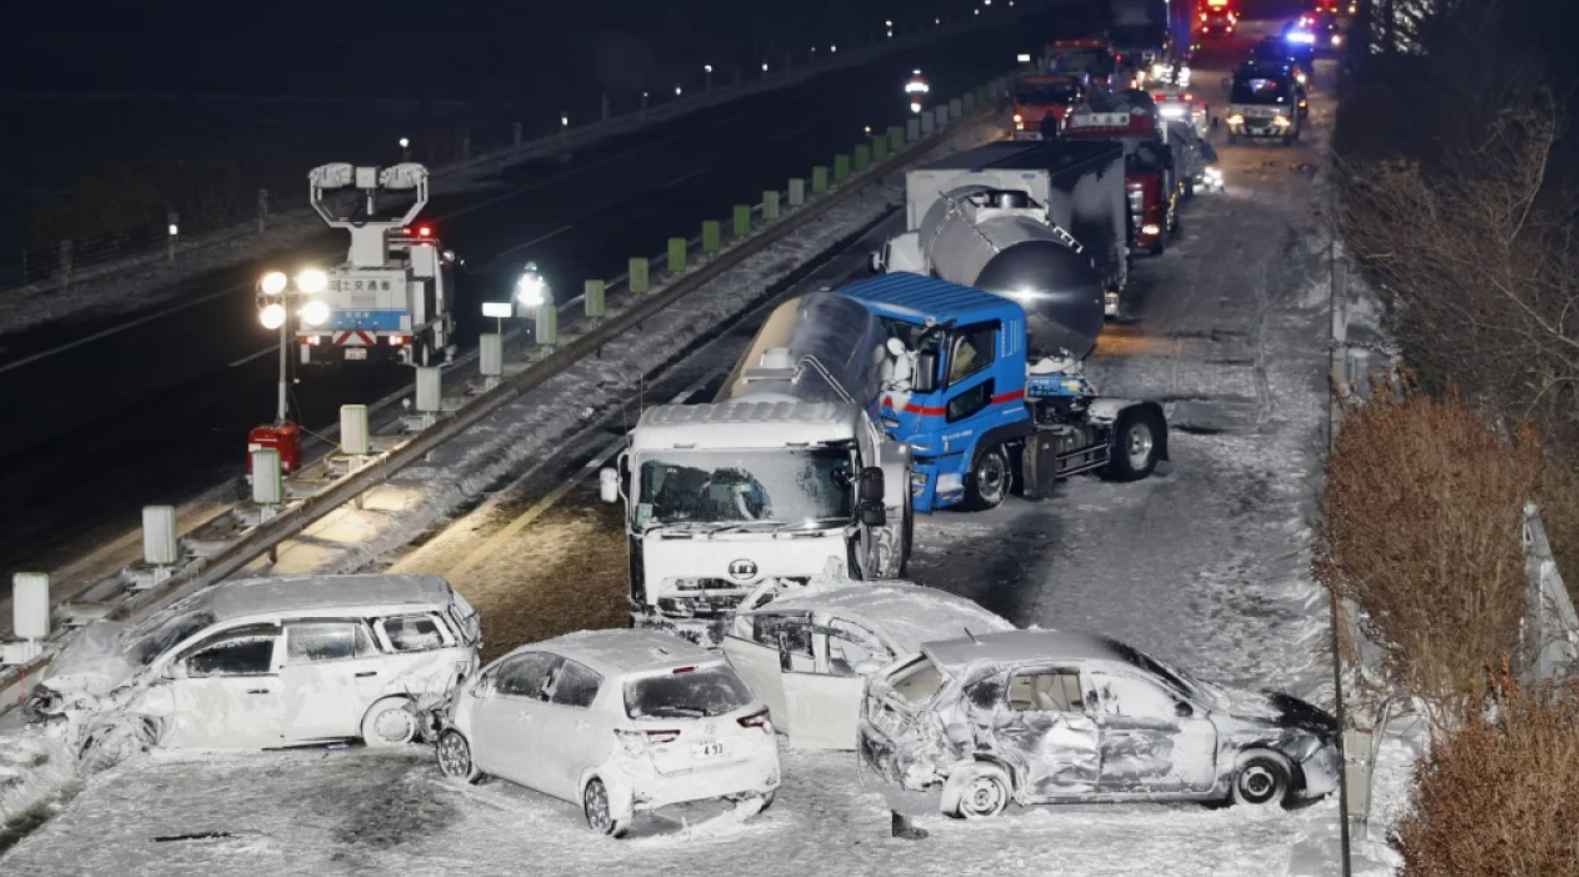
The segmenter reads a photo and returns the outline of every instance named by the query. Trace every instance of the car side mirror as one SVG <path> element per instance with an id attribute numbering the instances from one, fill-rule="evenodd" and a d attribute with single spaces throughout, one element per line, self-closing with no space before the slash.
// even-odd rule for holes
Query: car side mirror
<path id="1" fill-rule="evenodd" d="M 860 504 L 859 514 L 861 523 L 868 527 L 881 527 L 887 524 L 886 511 L 881 501 L 865 501 Z"/>
<path id="2" fill-rule="evenodd" d="M 884 273 L 885 264 L 881 250 L 873 250 L 869 256 L 869 269 L 872 274 L 880 274 Z"/>
<path id="3" fill-rule="evenodd" d="M 1187 702 L 1180 701 L 1176 703 L 1175 713 L 1178 718 L 1192 718 L 1194 715 L 1194 708 Z"/>
<path id="4" fill-rule="evenodd" d="M 612 467 L 605 467 L 600 470 L 599 476 L 600 480 L 600 498 L 606 503 L 616 503 L 619 498 L 618 471 Z"/>
<path id="5" fill-rule="evenodd" d="M 867 467 L 861 471 L 859 486 L 859 499 L 864 502 L 869 501 L 880 501 L 884 499 L 885 490 L 884 471 L 878 467 Z"/>
<path id="6" fill-rule="evenodd" d="M 912 387 L 915 392 L 926 393 L 935 391 L 937 387 L 938 354 L 934 351 L 924 351 L 918 354 L 916 372 L 912 380 Z"/>

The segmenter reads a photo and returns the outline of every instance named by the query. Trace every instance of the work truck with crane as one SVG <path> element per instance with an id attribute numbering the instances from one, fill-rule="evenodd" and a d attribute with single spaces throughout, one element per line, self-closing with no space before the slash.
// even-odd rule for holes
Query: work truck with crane
<path id="1" fill-rule="evenodd" d="M 410 365 L 435 365 L 453 358 L 454 253 L 444 249 L 431 224 L 415 222 L 428 201 L 429 173 L 422 164 L 404 163 L 384 168 L 335 163 L 314 168 L 309 174 L 310 204 L 329 227 L 345 229 L 352 239 L 346 260 L 323 273 L 323 289 L 300 291 L 311 296 L 297 308 L 295 332 L 303 365 L 354 361 L 394 361 Z M 406 206 L 390 211 L 379 200 L 407 200 Z"/>

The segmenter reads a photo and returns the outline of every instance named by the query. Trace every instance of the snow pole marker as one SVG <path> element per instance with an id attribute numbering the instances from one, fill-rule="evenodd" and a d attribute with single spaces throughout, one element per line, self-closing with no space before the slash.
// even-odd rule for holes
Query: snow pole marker
<path id="1" fill-rule="evenodd" d="M 685 272 L 687 257 L 687 240 L 679 237 L 670 237 L 667 243 L 667 269 L 670 274 L 679 274 Z"/>

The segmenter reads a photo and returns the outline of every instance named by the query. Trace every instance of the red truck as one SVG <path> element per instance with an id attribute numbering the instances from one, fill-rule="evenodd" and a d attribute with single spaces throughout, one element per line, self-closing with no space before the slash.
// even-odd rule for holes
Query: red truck
<path id="1" fill-rule="evenodd" d="M 1079 107 L 1069 115 L 1064 138 L 1112 140 L 1124 145 L 1126 188 L 1129 205 L 1129 245 L 1131 251 L 1159 255 L 1163 253 L 1168 239 L 1177 226 L 1177 212 L 1183 191 L 1171 145 L 1167 141 L 1165 129 L 1158 124 L 1155 108 L 1137 105 L 1101 112 L 1089 106 Z"/>
<path id="2" fill-rule="evenodd" d="M 1047 69 L 1049 73 L 1082 75 L 1093 89 L 1106 90 L 1121 87 L 1117 59 L 1109 41 L 1097 39 L 1080 39 L 1076 40 L 1058 40 L 1050 42 Z"/>
<path id="3" fill-rule="evenodd" d="M 1026 74 L 1019 77 L 1014 83 L 1012 128 L 1010 138 L 1016 140 L 1039 140 L 1061 129 L 1072 107 L 1087 102 L 1089 95 L 1083 76 L 1072 74 Z"/>

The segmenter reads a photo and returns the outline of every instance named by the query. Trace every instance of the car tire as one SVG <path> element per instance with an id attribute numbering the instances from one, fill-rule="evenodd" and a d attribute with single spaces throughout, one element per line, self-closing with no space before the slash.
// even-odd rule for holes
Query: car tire
<path id="1" fill-rule="evenodd" d="M 1282 808 L 1289 799 L 1292 788 L 1291 772 L 1285 759 L 1274 753 L 1262 750 L 1249 752 L 1241 756 L 1233 774 L 1231 791 L 1232 801 L 1236 806 L 1258 809 Z"/>
<path id="2" fill-rule="evenodd" d="M 391 697 L 375 702 L 365 715 L 360 727 L 360 735 L 365 745 L 371 748 L 391 747 L 409 744 L 419 736 L 420 723 L 409 700 L 401 697 Z"/>
<path id="3" fill-rule="evenodd" d="M 607 789 L 601 779 L 594 777 L 586 785 L 583 791 L 583 811 L 589 827 L 594 831 L 605 836 L 616 838 L 624 837 L 629 828 L 628 823 L 617 818 Z"/>
<path id="4" fill-rule="evenodd" d="M 954 770 L 946 781 L 942 792 L 941 809 L 944 814 L 955 818 L 970 819 L 990 818 L 1002 814 L 1012 800 L 1012 785 L 1008 773 L 1000 766 L 986 762 L 974 762 Z"/>
<path id="5" fill-rule="evenodd" d="M 441 774 L 448 780 L 463 785 L 475 784 L 481 779 L 482 774 L 473 761 L 469 743 L 460 732 L 452 728 L 442 732 L 436 742 L 435 749 L 438 764 Z"/>
<path id="6" fill-rule="evenodd" d="M 728 797 L 729 801 L 737 806 L 750 805 L 756 805 L 756 809 L 748 815 L 754 816 L 766 811 L 773 805 L 776 795 L 776 789 L 763 794 L 751 794 Z"/>
<path id="7" fill-rule="evenodd" d="M 1111 481 L 1126 482 L 1141 480 L 1153 473 L 1159 458 L 1165 426 L 1151 409 L 1138 407 L 1121 411 L 1112 430 L 1109 462 L 1102 472 L 1104 478 Z"/>
<path id="8" fill-rule="evenodd" d="M 1001 443 L 979 450 L 970 470 L 966 475 L 964 505 L 967 510 L 980 511 L 992 509 L 1002 504 L 1012 490 L 1013 484 L 1012 466 L 1006 449 Z"/>
<path id="9" fill-rule="evenodd" d="M 146 720 L 133 717 L 107 720 L 94 725 L 84 736 L 82 743 L 78 750 L 78 770 L 85 775 L 94 775 L 116 767 L 136 756 L 145 753 L 152 748 L 156 736 L 152 727 Z"/>

